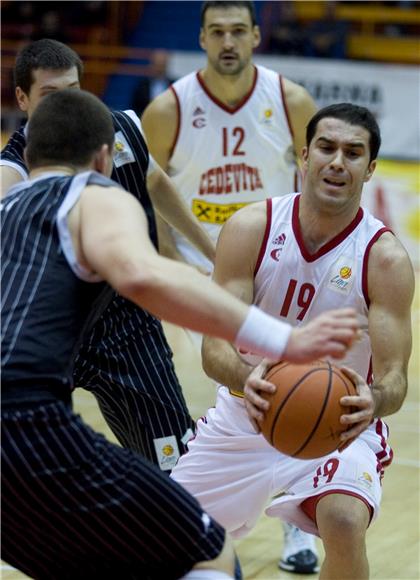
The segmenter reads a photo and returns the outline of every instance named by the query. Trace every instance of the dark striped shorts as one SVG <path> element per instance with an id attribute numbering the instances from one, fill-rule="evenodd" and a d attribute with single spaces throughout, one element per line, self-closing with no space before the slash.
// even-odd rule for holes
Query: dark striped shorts
<path id="1" fill-rule="evenodd" d="M 152 579 L 156 578 L 175 579 L 186 573 L 196 562 L 215 559 L 223 547 L 225 531 L 208 516 L 185 490 L 136 453 L 112 444 L 89 427 L 61 401 L 37 406 L 2 407 L 2 558 L 31 577 L 47 579 L 110 577 Z"/>

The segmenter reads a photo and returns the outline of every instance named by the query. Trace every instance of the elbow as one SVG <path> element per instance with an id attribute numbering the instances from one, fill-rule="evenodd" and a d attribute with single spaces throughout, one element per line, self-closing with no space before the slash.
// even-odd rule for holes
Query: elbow
<path id="1" fill-rule="evenodd" d="M 133 269 L 117 275 L 113 284 L 114 289 L 123 297 L 141 306 L 142 306 L 148 295 L 155 294 L 161 284 L 160 278 L 157 272 L 152 267 L 151 269 L 145 266 L 140 269 Z"/>

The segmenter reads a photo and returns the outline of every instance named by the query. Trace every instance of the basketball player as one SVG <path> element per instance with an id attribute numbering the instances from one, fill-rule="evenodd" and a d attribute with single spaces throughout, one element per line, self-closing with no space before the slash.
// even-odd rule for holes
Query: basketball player
<path id="1" fill-rule="evenodd" d="M 159 256 L 149 239 L 147 219 L 137 199 L 107 178 L 112 172 L 114 135 L 113 122 L 109 109 L 90 93 L 67 89 L 45 96 L 30 118 L 26 154 L 30 180 L 14 186 L 2 203 L 2 536 L 3 559 L 34 578 L 114 577 L 135 578 L 232 578 L 235 560 L 231 544 L 219 524 L 212 520 L 184 490 L 135 452 L 111 444 L 90 429 L 71 409 L 71 359 L 80 335 L 89 328 L 90 314 L 106 288 L 105 280 L 121 295 L 169 321 L 218 336 L 276 359 L 283 357 L 300 360 L 329 353 L 342 357 L 357 335 L 358 323 L 353 309 L 334 311 L 299 330 L 241 302 L 190 267 Z M 200 570 L 187 573 L 198 564 Z"/>
<path id="2" fill-rule="evenodd" d="M 367 109 L 344 103 L 321 109 L 310 121 L 307 131 L 307 144 L 303 152 L 304 176 L 302 193 L 273 198 L 242 209 L 226 223 L 219 238 L 214 275 L 216 281 L 234 294 L 297 327 L 331 307 L 344 306 L 356 308 L 363 332 L 343 361 L 358 389 L 358 396 L 341 398 L 342 405 L 357 409 L 341 416 L 341 422 L 350 429 L 342 435 L 342 449 L 322 458 L 303 461 L 285 456 L 270 446 L 254 426 L 267 408 L 258 392 L 276 389 L 262 378 L 266 365 L 261 364 L 249 375 L 259 358 L 249 355 L 240 355 L 232 345 L 218 339 L 204 338 L 203 359 L 206 372 L 221 383 L 216 406 L 198 426 L 197 436 L 189 445 L 189 452 L 181 458 L 172 476 L 199 500 L 200 504 L 235 536 L 243 535 L 252 527 L 269 501 L 268 515 L 282 518 L 322 538 L 326 555 L 319 578 L 349 578 L 363 580 L 369 576 L 365 539 L 367 527 L 378 516 L 383 470 L 392 461 L 392 452 L 387 443 L 387 428 L 381 418 L 397 411 L 402 405 L 407 389 L 407 367 L 411 349 L 410 307 L 413 295 L 414 279 L 411 263 L 402 245 L 380 222 L 359 206 L 363 183 L 369 180 L 374 170 L 380 142 L 379 128 L 373 116 Z"/>
<path id="3" fill-rule="evenodd" d="M 118 295 L 114 295 L 108 306 L 80 347 L 74 371 L 74 385 L 91 391 L 96 398 L 107 423 L 121 444 L 138 451 L 165 470 L 170 470 L 180 454 L 186 450 L 185 443 L 195 429 L 194 421 L 190 416 L 173 366 L 172 353 L 164 335 L 160 321 L 145 310 L 141 310 Z M 186 207 L 164 172 L 149 158 L 147 148 L 140 129 L 140 121 L 133 111 L 112 113 L 116 137 L 112 178 L 139 199 L 147 215 L 151 238 L 157 247 L 155 219 L 149 192 L 155 208 L 196 241 L 209 258 L 213 260 L 213 245 Z M 83 66 L 79 56 L 67 46 L 54 40 L 46 39 L 26 45 L 18 55 L 15 68 L 16 94 L 19 106 L 30 118 L 43 96 L 53 91 L 64 88 L 80 88 Z M 26 178 L 28 174 L 23 154 L 26 143 L 26 129 L 23 125 L 10 139 L 1 155 L 0 167 L 3 191 L 7 190 L 10 185 Z M 172 450 L 172 454 L 164 455 L 163 448 Z"/>
<path id="4" fill-rule="evenodd" d="M 144 113 L 142 121 L 151 153 L 172 179 L 194 215 L 200 220 L 216 243 L 222 224 L 238 209 L 248 203 L 297 190 L 297 160 L 305 143 L 305 130 L 307 123 L 315 111 L 315 104 L 305 89 L 271 70 L 252 64 L 253 50 L 260 44 L 260 31 L 256 23 L 254 2 L 245 1 L 212 1 L 202 3 L 201 17 L 200 46 L 208 53 L 205 69 L 182 78 L 150 104 Z M 284 550 L 279 566 L 291 572 L 305 573 L 318 571 L 316 549 L 314 539 L 285 524 Z M 186 239 L 158 219 L 160 248 L 164 255 L 191 263 L 209 273 L 213 265 L 190 245 Z"/>

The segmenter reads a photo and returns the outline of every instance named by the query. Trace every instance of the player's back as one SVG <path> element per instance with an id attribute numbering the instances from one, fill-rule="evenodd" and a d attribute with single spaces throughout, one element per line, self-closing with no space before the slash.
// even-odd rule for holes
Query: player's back
<path id="1" fill-rule="evenodd" d="M 87 183 L 113 184 L 109 180 L 90 171 L 76 177 L 55 173 L 47 174 L 16 186 L 1 203 L 2 246 L 1 251 L 2 273 L 2 366 L 3 384 L 24 381 L 54 380 L 71 382 L 70 372 L 72 353 L 94 301 L 104 288 L 105 284 L 91 283 L 100 281 L 78 264 L 67 223 L 67 215 Z"/>

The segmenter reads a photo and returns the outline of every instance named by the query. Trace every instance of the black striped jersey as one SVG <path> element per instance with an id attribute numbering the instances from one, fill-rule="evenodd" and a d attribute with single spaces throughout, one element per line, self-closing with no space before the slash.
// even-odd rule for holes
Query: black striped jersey
<path id="1" fill-rule="evenodd" d="M 1 203 L 1 257 L 2 291 L 1 302 L 2 374 L 3 388 L 16 383 L 42 386 L 43 382 L 58 381 L 70 387 L 72 374 L 71 362 L 76 345 L 89 317 L 89 313 L 95 301 L 105 289 L 105 284 L 78 264 L 67 225 L 67 216 L 87 184 L 117 185 L 110 180 L 91 171 L 72 176 L 55 173 L 44 174 L 33 180 L 18 184 Z"/>
<path id="2" fill-rule="evenodd" d="M 141 392 L 155 410 L 140 411 L 150 417 L 150 424 L 168 424 L 167 413 L 176 408 L 177 417 L 188 417 L 184 399 L 173 367 L 172 354 L 159 319 L 113 292 L 112 299 L 108 299 L 106 310 L 102 301 L 97 312 L 98 316 L 80 344 L 73 368 L 73 386 L 109 393 L 109 385 L 120 386 L 121 412 L 126 420 L 127 415 L 123 398 L 124 392 Z M 116 133 L 113 178 L 139 199 L 149 219 L 150 234 L 153 240 L 153 232 L 150 216 L 153 216 L 153 209 L 147 192 L 145 183 L 148 164 L 148 151 L 141 133 L 139 118 L 129 112 L 112 112 Z M 106 401 L 106 409 L 115 408 L 115 403 Z M 21 147 L 19 159 L 23 160 L 23 147 Z M 163 405 L 162 417 L 156 417 Z M 175 433 L 172 427 L 167 433 Z M 24 132 L 22 127 L 20 133 L 24 136 Z M 8 155 L 12 154 L 11 147 Z"/>
<path id="3" fill-rule="evenodd" d="M 157 233 L 153 208 L 149 196 L 146 185 L 146 177 L 149 160 L 148 150 L 141 132 L 139 118 L 131 111 L 113 111 L 112 116 L 115 133 L 114 158 L 114 166 L 111 179 L 121 184 L 124 189 L 134 194 L 141 203 L 148 219 L 149 231 L 153 244 L 157 247 Z M 1 165 L 12 166 L 25 180 L 29 177 L 23 154 L 26 144 L 26 124 L 22 124 L 20 128 L 14 132 L 1 152 L 0 159 Z"/>

